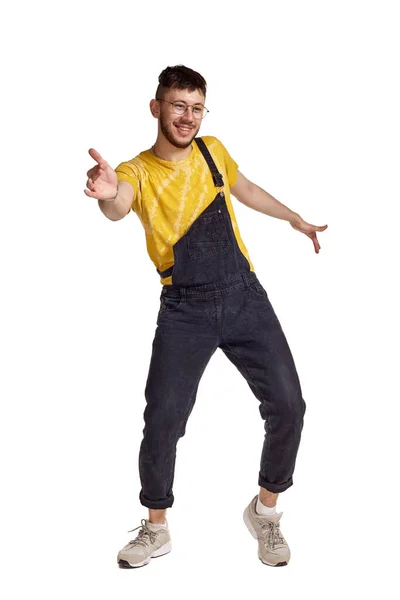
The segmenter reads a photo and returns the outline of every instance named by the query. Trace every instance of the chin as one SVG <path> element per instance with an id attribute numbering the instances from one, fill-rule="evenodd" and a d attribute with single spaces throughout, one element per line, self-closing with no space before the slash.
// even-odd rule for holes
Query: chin
<path id="1" fill-rule="evenodd" d="M 180 140 L 172 136 L 173 144 L 174 145 L 179 148 L 183 149 L 189 147 L 191 144 L 194 138 L 197 134 L 197 131 L 190 139 L 186 140 Z"/>
<path id="2" fill-rule="evenodd" d="M 191 140 L 183 142 L 181 142 L 177 140 L 174 141 L 174 145 L 179 148 L 182 149 L 188 148 L 191 144 L 195 136 L 193 136 L 193 138 Z"/>

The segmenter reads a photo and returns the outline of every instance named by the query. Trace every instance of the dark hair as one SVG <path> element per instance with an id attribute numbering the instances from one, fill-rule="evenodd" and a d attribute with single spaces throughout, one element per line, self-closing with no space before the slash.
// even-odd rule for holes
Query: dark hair
<path id="1" fill-rule="evenodd" d="M 158 77 L 159 84 L 156 91 L 156 98 L 159 98 L 166 89 L 187 89 L 191 91 L 200 90 L 203 94 L 205 98 L 206 94 L 206 87 L 207 85 L 205 79 L 197 72 L 183 65 L 178 65 L 165 68 Z"/>

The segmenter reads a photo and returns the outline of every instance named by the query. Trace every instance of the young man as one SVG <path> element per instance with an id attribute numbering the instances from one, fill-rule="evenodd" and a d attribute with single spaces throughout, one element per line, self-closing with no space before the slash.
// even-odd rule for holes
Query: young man
<path id="1" fill-rule="evenodd" d="M 245 177 L 220 141 L 214 137 L 197 138 L 202 120 L 209 111 L 205 108 L 206 82 L 200 74 L 181 65 L 167 68 L 160 74 L 156 97 L 150 103 L 151 114 L 158 120 L 158 135 L 154 145 L 134 158 L 118 165 L 115 172 L 94 148 L 88 152 L 98 164 L 88 171 L 86 195 L 98 199 L 99 208 L 111 220 L 121 220 L 132 208 L 145 228 L 148 253 L 156 268 L 163 286 L 145 394 L 144 429 L 139 458 L 139 469 L 142 488 L 139 495 L 140 503 L 149 509 L 149 519 L 142 519 L 137 536 L 118 553 L 119 566 L 138 567 L 147 564 L 151 558 L 169 552 L 171 548 L 166 511 L 174 503 L 173 484 L 177 441 L 184 435 L 187 420 L 193 408 L 200 379 L 212 355 L 219 347 L 245 378 L 260 403 L 259 408 L 265 423 L 265 436 L 258 481 L 260 491 L 245 509 L 244 520 L 251 533 L 258 541 L 258 555 L 263 563 L 273 566 L 286 565 L 290 557 L 290 550 L 280 530 L 281 513 L 276 512 L 277 495 L 290 487 L 302 430 L 305 406 L 295 365 L 283 331 L 263 287 L 257 278 L 247 250 L 241 238 L 230 198 L 231 194 L 248 207 L 268 215 L 288 221 L 292 227 L 310 237 L 318 254 L 320 246 L 315 233 L 328 227 L 311 225 Z"/>

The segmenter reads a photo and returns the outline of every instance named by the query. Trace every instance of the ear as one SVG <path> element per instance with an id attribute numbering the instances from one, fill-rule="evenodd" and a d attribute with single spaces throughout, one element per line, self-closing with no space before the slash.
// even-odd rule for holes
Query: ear
<path id="1" fill-rule="evenodd" d="M 154 118 L 159 118 L 160 112 L 160 104 L 154 99 L 153 98 L 150 102 L 150 110 Z"/>

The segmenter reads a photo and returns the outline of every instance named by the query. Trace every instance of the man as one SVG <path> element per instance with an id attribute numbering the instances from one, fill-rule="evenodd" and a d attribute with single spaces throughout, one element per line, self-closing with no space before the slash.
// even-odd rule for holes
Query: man
<path id="1" fill-rule="evenodd" d="M 119 566 L 138 567 L 147 564 L 151 558 L 169 552 L 171 548 L 166 511 L 174 503 L 173 484 L 177 441 L 184 435 L 187 420 L 193 408 L 200 379 L 212 355 L 219 347 L 245 378 L 260 403 L 259 408 L 265 423 L 265 436 L 258 481 L 260 491 L 245 509 L 244 520 L 251 533 L 258 541 L 258 555 L 263 563 L 273 566 L 286 565 L 290 557 L 290 550 L 280 530 L 281 513 L 276 512 L 277 495 L 290 487 L 303 424 L 305 406 L 294 362 L 284 334 L 266 293 L 257 277 L 237 225 L 230 194 L 247 206 L 265 214 L 288 221 L 292 227 L 310 237 L 318 254 L 320 247 L 316 233 L 327 228 L 311 225 L 245 177 L 220 141 L 213 136 L 197 137 L 203 119 L 206 115 L 206 82 L 200 74 L 184 66 L 167 67 L 160 75 L 156 96 L 150 103 L 151 114 L 158 120 L 158 134 L 154 146 L 114 169 L 92 148 L 88 152 L 98 164 L 88 171 L 86 195 L 98 199 L 99 208 L 111 220 L 120 220 L 133 208 L 145 229 L 148 252 L 156 268 L 163 286 L 145 394 L 144 429 L 139 458 L 141 486 L 139 500 L 149 511 L 149 519 L 142 519 L 137 536 L 118 553 Z"/>

